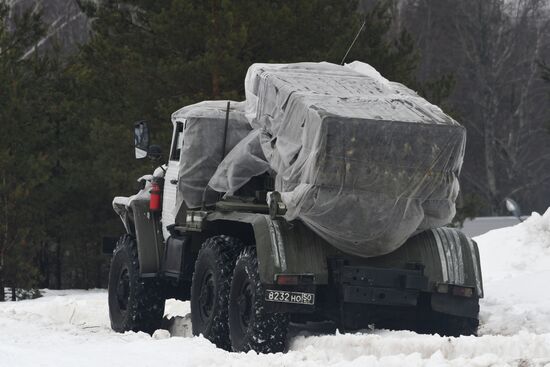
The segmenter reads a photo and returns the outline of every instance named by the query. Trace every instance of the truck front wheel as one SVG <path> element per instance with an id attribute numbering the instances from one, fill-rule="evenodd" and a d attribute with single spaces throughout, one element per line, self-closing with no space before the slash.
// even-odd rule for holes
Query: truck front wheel
<path id="1" fill-rule="evenodd" d="M 266 313 L 264 306 L 265 292 L 259 278 L 257 257 L 255 248 L 249 247 L 243 250 L 237 260 L 234 271 L 229 299 L 229 324 L 231 344 L 233 351 L 242 352 L 253 350 L 259 353 L 270 353 L 283 352 L 286 347 L 286 338 L 289 321 L 289 315 L 280 313 Z"/>
<path id="2" fill-rule="evenodd" d="M 151 334 L 160 327 L 164 313 L 165 301 L 160 285 L 155 279 L 140 279 L 138 254 L 135 239 L 129 235 L 123 235 L 119 240 L 114 250 L 109 273 L 108 296 L 109 314 L 112 329 L 117 332 L 134 331 L 141 331 Z"/>

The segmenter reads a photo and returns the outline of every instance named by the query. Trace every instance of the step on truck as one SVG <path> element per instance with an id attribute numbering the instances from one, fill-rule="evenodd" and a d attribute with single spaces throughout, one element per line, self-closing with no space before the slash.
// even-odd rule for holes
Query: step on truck
<path id="1" fill-rule="evenodd" d="M 187 110 L 172 117 L 173 133 L 168 159 L 151 173 L 140 178 L 141 191 L 130 197 L 115 197 L 112 205 L 125 226 L 125 233 L 114 243 L 104 242 L 104 249 L 112 254 L 108 293 L 109 313 L 112 329 L 118 332 L 133 330 L 151 333 L 161 327 L 166 299 L 173 298 L 190 301 L 193 334 L 203 336 L 220 348 L 240 352 L 252 350 L 265 353 L 286 351 L 289 323 L 298 325 L 311 321 L 331 321 L 341 331 L 375 328 L 404 329 L 451 336 L 475 335 L 478 327 L 479 299 L 484 297 L 478 248 L 475 242 L 455 228 L 445 226 L 415 231 L 397 248 L 378 256 L 362 256 L 340 249 L 300 218 L 288 220 L 284 194 L 275 191 L 277 175 L 269 168 L 259 175 L 255 170 L 234 193 L 220 193 L 201 186 L 197 201 L 184 196 L 183 205 L 180 196 L 195 189 L 193 180 L 182 183 L 182 171 L 191 172 L 206 170 L 209 164 L 194 157 L 184 157 L 195 144 L 199 151 L 220 151 L 212 141 L 200 141 L 200 134 L 192 134 L 192 114 Z M 221 154 L 209 169 L 215 170 L 241 138 L 230 144 L 231 131 L 239 128 L 230 116 L 238 111 L 224 101 L 216 105 L 223 116 L 220 123 L 223 144 Z M 162 154 L 159 147 L 150 144 L 149 126 L 142 120 L 134 125 L 136 158 L 148 157 L 158 162 Z M 241 134 L 246 136 L 251 128 Z"/>

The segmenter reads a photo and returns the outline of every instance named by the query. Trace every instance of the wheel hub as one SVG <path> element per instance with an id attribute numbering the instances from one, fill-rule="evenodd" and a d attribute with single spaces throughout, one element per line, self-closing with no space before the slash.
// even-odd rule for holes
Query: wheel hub
<path id="1" fill-rule="evenodd" d="M 119 279 L 117 285 L 116 292 L 117 300 L 120 311 L 126 311 L 128 307 L 129 300 L 130 294 L 130 283 L 129 272 L 127 268 L 125 268 L 120 272 Z"/>
<path id="2" fill-rule="evenodd" d="M 199 298 L 199 308 L 201 319 L 205 320 L 209 319 L 212 314 L 214 306 L 215 300 L 215 294 L 214 277 L 212 272 L 208 271 L 204 276 L 201 285 L 200 293 Z"/>
<path id="3" fill-rule="evenodd" d="M 253 302 L 253 293 L 252 284 L 247 280 L 243 285 L 239 296 L 237 300 L 238 309 L 239 313 L 239 319 L 242 329 L 246 330 L 250 324 L 252 316 Z"/>

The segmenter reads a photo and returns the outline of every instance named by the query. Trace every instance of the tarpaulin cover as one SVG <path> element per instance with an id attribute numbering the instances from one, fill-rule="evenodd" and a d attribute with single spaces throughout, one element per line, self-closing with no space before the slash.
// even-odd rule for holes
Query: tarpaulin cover
<path id="1" fill-rule="evenodd" d="M 227 101 L 205 101 L 193 105 L 187 106 L 173 113 L 172 118 L 173 122 L 179 121 L 184 123 L 183 136 L 183 144 L 180 155 L 180 159 L 175 214 L 179 212 L 183 201 L 189 209 L 199 207 L 203 204 L 203 198 L 206 205 L 214 204 L 220 194 L 212 190 L 207 190 L 207 185 L 225 155 L 229 151 L 250 132 L 251 128 L 244 114 L 244 103 L 230 101 L 227 129 L 227 138 L 224 143 L 227 108 Z"/>
<path id="2" fill-rule="evenodd" d="M 215 174 L 211 179 L 208 185 L 214 190 L 232 195 L 238 189 L 245 185 L 252 177 L 261 175 L 262 173 L 271 172 L 269 164 L 260 145 L 262 130 L 256 129 L 249 133 L 227 156 L 220 164 Z"/>
<path id="3" fill-rule="evenodd" d="M 355 62 L 346 66 L 323 63 L 275 64 L 255 64 L 250 67 L 245 80 L 246 100 L 246 115 L 255 131 L 233 149 L 211 180 L 216 190 L 233 193 L 250 178 L 244 172 L 256 175 L 267 170 L 267 163 L 276 174 L 275 189 L 280 192 L 287 209 L 286 220 L 300 219 L 327 241 L 344 252 L 367 257 L 392 252 L 417 231 L 448 224 L 455 213 L 455 200 L 459 192 L 458 176 L 463 160 L 466 132 L 459 123 L 403 85 L 387 81 L 374 69 L 366 64 Z M 238 168 L 247 165 L 245 170 Z"/>

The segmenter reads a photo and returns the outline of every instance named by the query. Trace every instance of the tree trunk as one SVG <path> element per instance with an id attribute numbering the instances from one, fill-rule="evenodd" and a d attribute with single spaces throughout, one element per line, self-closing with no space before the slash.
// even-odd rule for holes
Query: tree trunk
<path id="1" fill-rule="evenodd" d="M 11 299 L 12 301 L 16 301 L 16 289 L 15 287 L 11 287 Z"/>
<path id="2" fill-rule="evenodd" d="M 61 247 L 60 243 L 57 244 L 56 255 L 56 289 L 61 289 L 62 282 L 61 281 L 61 270 L 62 272 L 61 260 L 62 254 Z"/>
<path id="3" fill-rule="evenodd" d="M 8 198 L 6 193 L 3 198 L 4 206 L 3 211 L 4 221 L 4 225 L 2 238 L 2 242 L 0 242 L 0 303 L 5 301 L 4 276 L 4 257 L 6 249 L 8 245 L 8 232 L 9 228 L 8 223 Z M 7 173 L 3 172 L 3 187 L 6 188 L 6 174 Z"/>
<path id="4" fill-rule="evenodd" d="M 211 68 L 212 78 L 212 95 L 214 99 L 219 98 L 221 92 L 220 87 L 220 71 L 219 52 L 222 52 L 219 49 L 219 18 L 218 20 L 219 12 L 219 0 L 212 0 L 211 3 L 212 28 L 214 37 L 213 46 L 214 57 L 213 64 Z"/>
<path id="5" fill-rule="evenodd" d="M 51 272 L 49 264 L 49 258 L 48 243 L 44 241 L 41 243 L 41 247 L 39 255 L 39 264 L 40 274 L 42 279 L 41 284 L 41 288 L 51 288 L 50 279 L 50 274 Z"/>
<path id="6" fill-rule="evenodd" d="M 496 203 L 498 200 L 497 186 L 496 179 L 495 154 L 494 144 L 495 142 L 495 134 L 493 122 L 491 118 L 486 120 L 485 130 L 485 134 L 484 138 L 485 142 L 485 168 L 487 180 L 487 184 L 488 190 L 490 194 L 490 198 L 489 198 L 491 214 L 496 215 L 498 211 L 498 207 Z"/>
<path id="7" fill-rule="evenodd" d="M 214 98 L 218 98 L 220 95 L 220 74 L 219 70 L 217 66 L 215 66 L 212 71 L 212 94 Z"/>
<path id="8" fill-rule="evenodd" d="M 4 302 L 5 300 L 4 277 L 3 274 L 3 265 L 4 261 L 3 257 L 3 253 L 0 253 L 0 302 Z"/>

